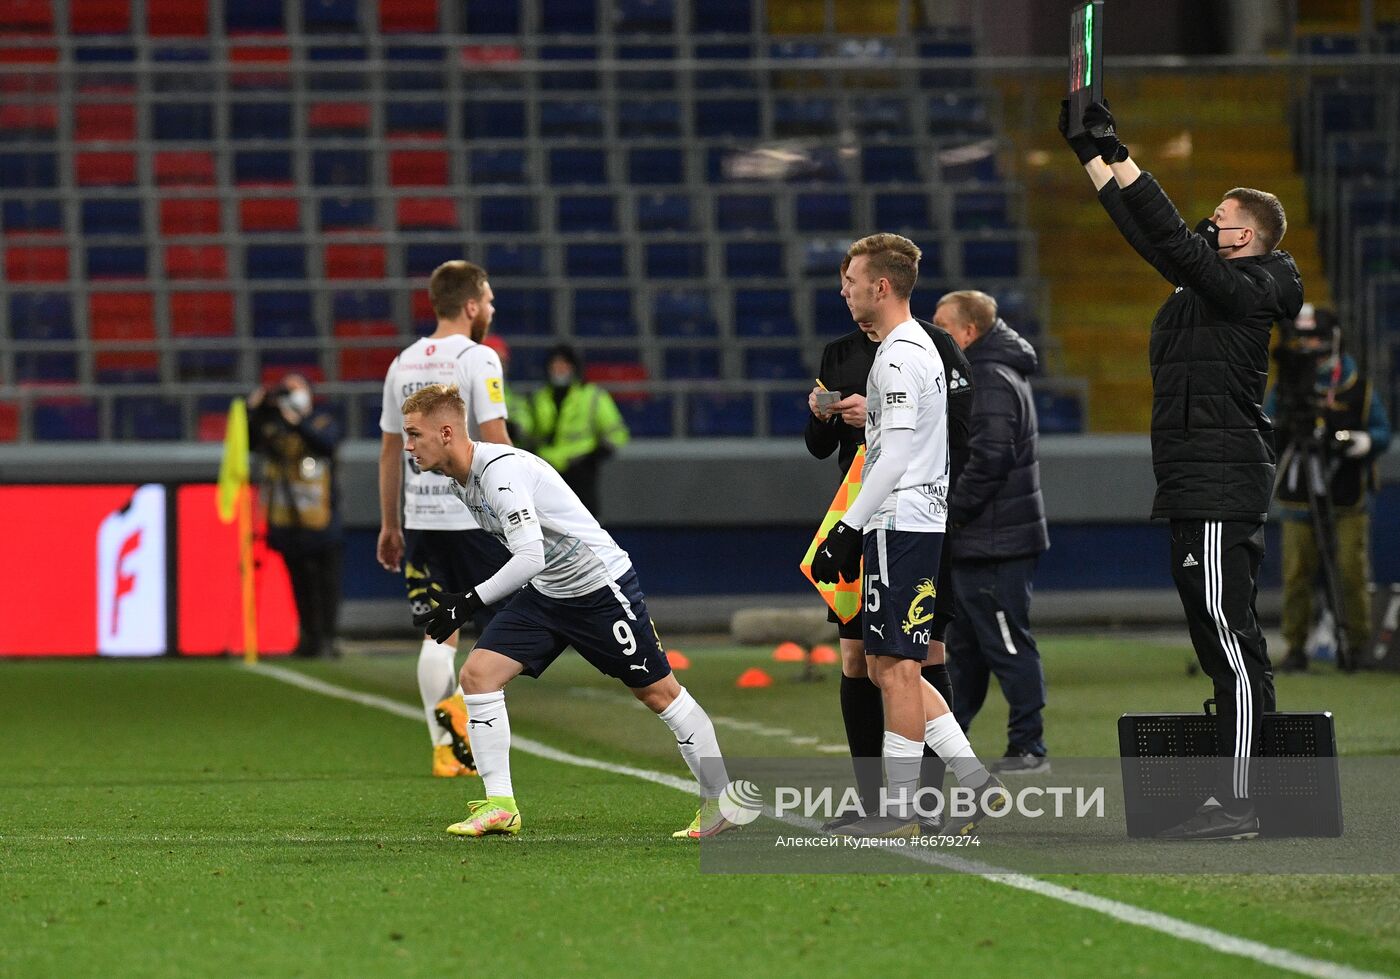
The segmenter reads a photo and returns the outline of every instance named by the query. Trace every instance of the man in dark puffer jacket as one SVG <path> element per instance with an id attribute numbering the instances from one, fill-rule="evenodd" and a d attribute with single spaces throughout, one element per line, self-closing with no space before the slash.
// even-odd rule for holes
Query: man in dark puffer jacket
<path id="1" fill-rule="evenodd" d="M 1039 556 L 1049 545 L 1039 480 L 1037 419 L 1028 378 L 1039 366 L 1033 347 L 997 316 L 997 302 L 985 293 L 967 290 L 948 293 L 940 299 L 933 319 L 961 345 L 972 368 L 974 393 L 969 438 L 970 457 L 949 497 L 949 515 L 954 565 L 952 580 L 957 613 L 947 636 L 948 665 L 954 692 L 953 709 L 965 731 L 985 701 L 991 675 L 996 675 L 1009 707 L 1006 755 L 989 769 L 998 774 L 1033 774 L 1048 771 L 1041 712 L 1045 704 L 1045 682 L 1038 649 L 1030 629 L 1031 579 Z"/>
<path id="2" fill-rule="evenodd" d="M 1256 581 L 1263 552 L 1263 527 L 1275 477 L 1272 427 L 1262 408 L 1269 362 L 1268 348 L 1273 322 L 1296 317 L 1302 302 L 1302 281 L 1292 257 L 1276 248 L 1287 229 L 1285 211 L 1275 195 L 1246 187 L 1228 191 L 1218 207 L 1191 232 L 1154 178 L 1138 169 L 1118 137 L 1108 106 L 1095 102 L 1084 111 L 1084 134 L 1068 136 L 1068 105 L 1062 105 L 1060 128 L 1098 189 L 1100 200 L 1129 244 L 1175 288 L 1152 322 L 1149 350 L 1153 382 L 1152 453 L 1157 485 L 1152 517 L 1170 520 L 1172 571 L 1200 666 L 1213 681 L 1218 720 L 1218 751 L 1225 759 L 1217 791 L 1191 818 L 1158 834 L 1164 839 L 1249 839 L 1258 835 L 1259 822 L 1250 797 L 1250 758 L 1259 754 L 1262 714 L 1275 709 L 1271 666 L 1255 612 Z"/>

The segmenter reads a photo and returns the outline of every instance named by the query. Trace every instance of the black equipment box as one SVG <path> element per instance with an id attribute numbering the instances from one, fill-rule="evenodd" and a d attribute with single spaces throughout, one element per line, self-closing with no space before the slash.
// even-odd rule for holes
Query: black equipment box
<path id="1" fill-rule="evenodd" d="M 1219 793 L 1220 774 L 1232 761 L 1217 755 L 1218 722 L 1207 700 L 1205 712 L 1197 714 L 1123 714 L 1118 725 L 1128 836 L 1149 837 L 1190 817 L 1204 800 Z M 1265 713 L 1262 723 L 1262 756 L 1250 759 L 1250 789 L 1260 821 L 1260 834 L 1269 837 L 1335 837 L 1343 834 L 1340 782 L 1332 712 L 1308 713 Z"/>

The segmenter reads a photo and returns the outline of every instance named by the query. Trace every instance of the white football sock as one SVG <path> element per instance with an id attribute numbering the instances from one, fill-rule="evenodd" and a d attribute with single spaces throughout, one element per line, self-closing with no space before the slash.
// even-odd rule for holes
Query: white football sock
<path id="1" fill-rule="evenodd" d="M 950 711 L 927 722 L 925 730 L 925 742 L 947 765 L 961 785 L 978 788 L 990 777 L 988 772 L 973 751 L 967 738 Z"/>
<path id="2" fill-rule="evenodd" d="M 510 743 L 510 728 L 503 690 L 489 693 L 463 695 L 469 718 L 469 733 L 476 766 L 485 786 L 487 797 L 505 796 L 513 797 L 509 755 Z"/>
<path id="3" fill-rule="evenodd" d="M 705 711 L 684 687 L 679 695 L 658 715 L 675 736 L 679 750 L 700 786 L 702 796 L 709 799 L 720 798 L 729 781 L 713 724 Z"/>
<path id="4" fill-rule="evenodd" d="M 885 730 L 882 750 L 886 782 L 880 814 L 901 819 L 912 818 L 914 795 L 918 791 L 923 753 L 923 744 L 906 738 L 896 732 Z"/>
<path id="5" fill-rule="evenodd" d="M 454 647 L 425 638 L 421 646 L 417 666 L 418 684 L 432 744 L 436 746 L 452 744 L 450 735 L 436 720 L 434 714 L 436 705 L 457 690 L 457 678 L 454 661 L 456 651 Z"/>

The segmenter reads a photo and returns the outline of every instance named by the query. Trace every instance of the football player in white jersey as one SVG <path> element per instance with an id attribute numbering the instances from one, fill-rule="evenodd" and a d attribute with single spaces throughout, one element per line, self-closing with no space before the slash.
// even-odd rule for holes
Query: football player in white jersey
<path id="1" fill-rule="evenodd" d="M 950 813 L 946 824 L 954 834 L 967 832 L 989 811 L 1001 811 L 1010 803 L 1003 787 L 980 763 L 941 695 L 920 675 L 928 650 L 946 515 L 949 472 L 947 393 L 943 363 L 931 338 L 911 315 L 910 298 L 922 252 L 905 237 L 885 233 L 862 238 L 850 247 L 841 293 L 859 327 L 879 343 L 868 378 L 866 405 L 866 459 L 861 493 L 817 549 L 812 565 L 813 578 L 820 582 L 856 581 L 864 556 L 863 623 L 868 675 L 881 691 L 886 726 L 882 751 L 887 779 L 882 810 L 839 830 L 852 835 L 914 835 L 920 829 L 912 804 L 917 788 L 925 743 L 945 761 L 963 787 L 974 789 L 977 810 L 965 817 Z"/>
<path id="2" fill-rule="evenodd" d="M 718 808 L 728 780 L 713 724 L 703 709 L 675 678 L 651 619 L 630 558 L 601 526 L 552 466 L 525 450 L 473 441 L 467 433 L 465 404 L 455 386 L 431 385 L 417 390 L 402 406 L 406 447 L 422 470 L 444 474 L 480 524 L 506 544 L 512 556 L 503 567 L 459 593 L 431 592 L 434 609 L 415 618 L 433 637 L 445 637 L 482 605 L 508 599 L 488 625 L 461 668 L 460 680 L 469 714 L 475 760 L 485 786 L 486 799 L 470 803 L 467 818 L 447 828 L 459 837 L 518 833 L 522 827 L 509 765 L 510 729 L 503 688 L 519 673 L 537 678 L 570 644 L 599 671 L 619 679 L 668 726 L 700 787 L 701 805 L 689 827 L 672 834 L 678 838 L 703 838 L 733 828 Z"/>
<path id="3" fill-rule="evenodd" d="M 468 397 L 468 430 L 474 439 L 509 444 L 502 371 L 497 353 L 482 343 L 494 317 L 493 293 L 484 269 L 461 260 L 444 263 L 435 270 L 427 288 L 437 320 L 436 331 L 405 348 L 388 368 L 383 390 L 379 476 L 381 523 L 376 555 L 383 568 L 398 572 L 402 561 L 409 600 L 416 615 L 428 610 L 427 591 L 432 583 L 452 592 L 463 590 L 499 568 L 510 556 L 495 538 L 481 530 L 465 506 L 453 495 L 448 478 L 418 470 L 404 453 L 401 408 L 403 400 L 425 384 L 456 383 Z M 466 716 L 455 677 L 456 634 L 439 642 L 425 636 L 418 656 L 417 677 L 432 746 L 432 775 L 443 777 L 473 774 Z M 477 629 L 484 628 L 493 610 L 485 608 L 476 618 Z"/>

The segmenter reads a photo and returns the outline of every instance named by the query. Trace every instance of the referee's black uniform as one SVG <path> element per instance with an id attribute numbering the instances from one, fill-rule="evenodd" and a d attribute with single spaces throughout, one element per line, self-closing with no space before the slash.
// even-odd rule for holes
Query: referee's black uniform
<path id="1" fill-rule="evenodd" d="M 1270 331 L 1275 320 L 1295 318 L 1302 303 L 1302 281 L 1293 259 L 1284 251 L 1226 260 L 1201 236 L 1191 233 L 1155 179 L 1146 172 L 1124 189 L 1111 180 L 1099 191 L 1099 199 L 1129 243 L 1176 288 L 1151 323 L 1150 362 L 1153 382 L 1152 457 L 1157 484 L 1152 516 L 1170 520 L 1172 574 L 1187 617 L 1193 645 L 1203 671 L 1212 679 L 1219 720 L 1220 754 L 1235 759 L 1219 788 L 1219 801 L 1231 813 L 1253 813 L 1249 800 L 1249 757 L 1259 754 L 1262 713 L 1275 709 L 1272 672 L 1254 607 L 1258 572 L 1263 553 L 1263 527 L 1275 477 L 1272 427 L 1262 408 L 1268 370 Z"/>

